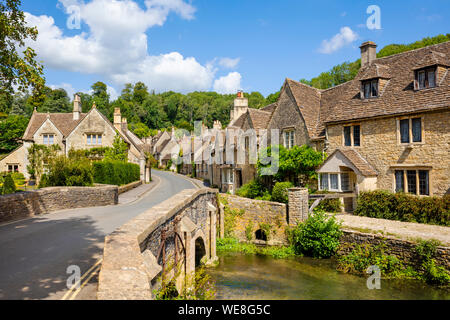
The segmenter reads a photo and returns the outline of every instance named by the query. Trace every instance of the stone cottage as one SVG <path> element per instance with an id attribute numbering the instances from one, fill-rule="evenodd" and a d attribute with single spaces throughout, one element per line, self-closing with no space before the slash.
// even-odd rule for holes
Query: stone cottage
<path id="1" fill-rule="evenodd" d="M 321 124 L 325 129 L 328 158 L 318 171 L 320 175 L 319 188 L 337 192 L 358 192 L 379 189 L 389 190 L 395 192 L 401 191 L 420 196 L 442 196 L 450 192 L 450 75 L 448 71 L 450 66 L 450 42 L 443 43 L 383 58 L 376 59 L 376 45 L 372 42 L 367 42 L 361 45 L 361 55 L 362 67 L 355 79 L 341 85 L 321 92 Z M 353 203 L 347 203 L 347 209 L 351 209 Z"/>
<path id="2" fill-rule="evenodd" d="M 28 180 L 29 176 L 27 166 L 29 165 L 28 156 L 28 149 L 34 144 L 47 145 L 59 145 L 62 153 L 67 156 L 70 150 L 89 149 L 99 147 L 112 147 L 116 134 L 129 145 L 128 156 L 128 161 L 139 165 L 141 169 L 141 179 L 148 182 L 149 176 L 149 169 L 146 165 L 146 155 L 145 157 L 146 144 L 129 130 L 128 131 L 127 119 L 121 117 L 120 109 L 116 108 L 114 112 L 114 123 L 112 123 L 96 108 L 95 103 L 88 113 L 81 113 L 81 100 L 79 96 L 75 94 L 73 105 L 73 113 L 39 113 L 35 109 L 22 138 L 23 144 L 18 148 L 0 161 L 0 171 L 19 172 L 23 173 Z"/>

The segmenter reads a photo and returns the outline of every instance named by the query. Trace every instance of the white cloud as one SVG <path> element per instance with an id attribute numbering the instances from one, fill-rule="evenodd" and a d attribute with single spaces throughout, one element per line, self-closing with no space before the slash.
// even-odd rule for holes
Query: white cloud
<path id="1" fill-rule="evenodd" d="M 215 79 L 214 86 L 214 90 L 219 93 L 223 94 L 227 94 L 236 93 L 237 91 L 241 89 L 241 80 L 242 78 L 239 72 L 232 72 L 227 75 L 216 80 Z"/>
<path id="2" fill-rule="evenodd" d="M 236 68 L 240 61 L 240 58 L 236 58 L 234 59 L 226 57 L 224 58 L 220 58 L 218 62 L 219 65 L 225 68 L 227 68 L 231 69 Z"/>
<path id="3" fill-rule="evenodd" d="M 341 28 L 339 33 L 335 35 L 332 39 L 328 40 L 323 40 L 323 41 L 319 49 L 319 53 L 330 54 L 340 49 L 346 45 L 350 44 L 358 39 L 358 35 L 349 27 Z"/>
<path id="4" fill-rule="evenodd" d="M 88 31 L 80 33 L 74 36 L 65 36 L 63 32 L 55 23 L 53 17 L 45 16 L 35 16 L 26 12 L 26 19 L 29 25 L 37 26 L 39 33 L 37 41 L 26 43 L 37 51 L 38 59 L 44 61 L 44 65 L 50 68 L 86 74 L 97 74 L 112 82 L 115 87 L 131 82 L 143 81 L 149 88 L 158 91 L 174 90 L 182 92 L 210 89 L 213 82 L 216 70 L 210 64 L 202 65 L 193 57 L 185 57 L 177 52 L 173 52 L 156 56 L 152 56 L 148 54 L 147 38 L 146 31 L 153 26 L 162 26 L 171 12 L 175 12 L 184 19 L 194 19 L 195 7 L 183 0 L 146 0 L 144 10 L 133 0 L 92 0 L 87 3 L 75 0 L 59 0 L 61 5 L 66 9 L 73 5 L 77 5 L 80 9 L 80 17 L 82 22 L 87 25 Z M 227 65 L 238 64 L 230 59 Z"/>
<path id="5" fill-rule="evenodd" d="M 69 98 L 72 99 L 75 93 L 78 92 L 71 84 L 65 83 L 60 83 L 62 84 L 52 85 L 48 85 L 48 87 L 49 87 L 53 90 L 62 88 L 63 89 L 67 92 Z"/>

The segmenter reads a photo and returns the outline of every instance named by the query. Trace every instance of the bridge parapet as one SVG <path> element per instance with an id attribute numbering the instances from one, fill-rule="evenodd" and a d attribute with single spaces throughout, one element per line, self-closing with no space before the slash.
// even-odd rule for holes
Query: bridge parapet
<path id="1" fill-rule="evenodd" d="M 165 271 L 169 271 L 168 277 L 177 274 L 176 284 L 179 289 L 186 277 L 193 273 L 200 259 L 204 262 L 211 262 L 218 258 L 215 251 L 216 235 L 216 224 L 220 226 L 217 209 L 217 190 L 204 188 L 184 190 L 175 196 L 152 208 L 127 223 L 105 238 L 105 243 L 103 259 L 99 280 L 97 298 L 101 300 L 147 300 L 152 299 L 152 291 L 158 284 L 157 280 Z"/>

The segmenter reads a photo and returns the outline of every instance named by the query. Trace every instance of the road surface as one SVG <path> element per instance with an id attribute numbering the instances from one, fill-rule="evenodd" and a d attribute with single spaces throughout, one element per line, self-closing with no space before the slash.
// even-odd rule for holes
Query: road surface
<path id="1" fill-rule="evenodd" d="M 0 226 L 0 299 L 55 299 L 68 298 L 67 278 L 72 274 L 67 274 L 67 268 L 72 265 L 79 266 L 82 275 L 86 273 L 102 256 L 104 237 L 131 219 L 185 189 L 191 189 L 195 186 L 189 181 L 179 176 L 167 172 L 153 171 L 156 185 L 153 189 L 139 199 L 130 203 L 114 206 L 65 210 Z M 95 298 L 95 289 L 92 284 L 90 289 L 83 290 L 79 296 L 88 299 Z"/>

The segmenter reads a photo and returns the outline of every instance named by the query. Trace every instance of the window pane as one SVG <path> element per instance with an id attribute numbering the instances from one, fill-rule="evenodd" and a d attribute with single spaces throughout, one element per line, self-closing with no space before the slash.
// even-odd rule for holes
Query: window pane
<path id="1" fill-rule="evenodd" d="M 102 135 L 99 135 L 98 138 L 98 145 L 101 145 L 102 143 Z"/>
<path id="2" fill-rule="evenodd" d="M 434 70 L 429 70 L 428 73 L 428 81 L 429 87 L 434 87 L 436 86 L 435 79 L 435 70 L 433 69 Z"/>
<path id="3" fill-rule="evenodd" d="M 290 140 L 291 138 L 290 144 L 291 149 L 294 145 L 294 133 L 296 132 L 292 131 L 291 130 L 291 135 Z"/>
<path id="4" fill-rule="evenodd" d="M 90 145 L 91 143 L 91 135 L 87 135 L 87 144 Z"/>
<path id="5" fill-rule="evenodd" d="M 289 133 L 287 132 L 285 132 L 285 147 L 288 148 L 289 148 Z"/>
<path id="6" fill-rule="evenodd" d="M 19 172 L 18 165 L 14 165 L 14 172 Z"/>
<path id="7" fill-rule="evenodd" d="M 420 71 L 418 74 L 418 76 L 419 88 L 421 89 L 425 88 L 425 73 L 424 71 Z"/>
<path id="8" fill-rule="evenodd" d="M 419 171 L 419 194 L 422 195 L 429 195 L 429 171 L 428 171 L 423 170 Z"/>
<path id="9" fill-rule="evenodd" d="M 421 118 L 415 118 L 413 119 L 412 120 L 412 130 L 413 142 L 421 142 L 422 140 L 422 138 L 421 133 L 422 135 L 421 128 Z"/>
<path id="10" fill-rule="evenodd" d="M 365 83 L 364 86 L 364 96 L 367 100 L 370 96 L 370 81 L 369 83 Z"/>
<path id="11" fill-rule="evenodd" d="M 328 173 L 327 175 L 326 173 L 321 175 L 321 189 L 324 190 L 328 190 Z"/>
<path id="12" fill-rule="evenodd" d="M 395 192 L 405 192 L 404 183 L 404 171 L 395 171 L 395 179 L 396 187 Z"/>
<path id="13" fill-rule="evenodd" d="M 342 191 L 350 191 L 350 183 L 349 174 L 347 173 L 341 173 L 341 187 Z"/>
<path id="14" fill-rule="evenodd" d="M 353 132 L 354 146 L 360 146 L 360 126 L 358 125 L 353 127 Z"/>
<path id="15" fill-rule="evenodd" d="M 344 127 L 344 134 L 345 146 L 351 146 L 351 127 Z"/>
<path id="16" fill-rule="evenodd" d="M 372 81 L 371 86 L 371 96 L 373 97 L 377 97 L 378 95 L 378 80 L 374 80 L 376 81 Z"/>
<path id="17" fill-rule="evenodd" d="M 337 190 L 339 189 L 338 184 L 338 175 L 336 174 L 331 174 L 330 177 L 330 189 L 333 190 Z"/>
<path id="18" fill-rule="evenodd" d="M 43 137 L 43 141 L 44 145 L 47 145 L 48 143 L 48 135 L 44 135 Z"/>
<path id="19" fill-rule="evenodd" d="M 416 171 L 414 170 L 408 170 L 407 173 L 407 179 L 408 189 L 408 193 L 415 194 L 417 194 L 417 190 L 416 175 Z"/>
<path id="20" fill-rule="evenodd" d="M 49 144 L 52 145 L 54 144 L 54 135 L 49 135 Z"/>
<path id="21" fill-rule="evenodd" d="M 400 129 L 401 139 L 401 143 L 408 143 L 410 142 L 409 135 L 409 119 L 405 119 L 400 121 Z"/>

